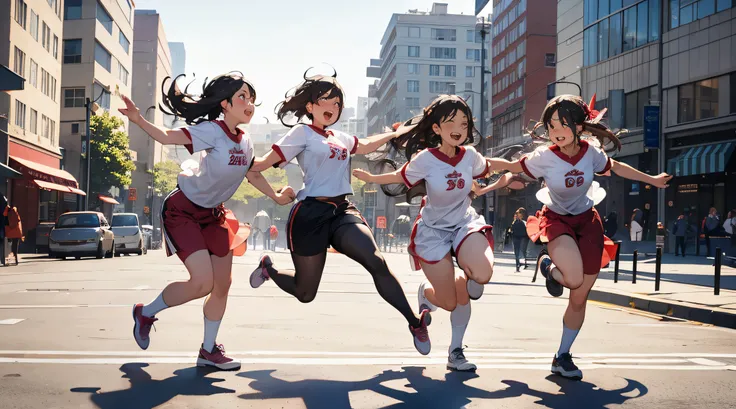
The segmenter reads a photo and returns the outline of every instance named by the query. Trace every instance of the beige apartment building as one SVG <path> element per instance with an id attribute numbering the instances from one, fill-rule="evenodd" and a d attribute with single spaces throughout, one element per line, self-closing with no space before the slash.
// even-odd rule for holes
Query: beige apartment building
<path id="1" fill-rule="evenodd" d="M 131 95 L 133 50 L 133 28 L 134 4 L 132 0 L 64 0 L 63 5 L 64 24 L 62 54 L 62 63 L 60 135 L 60 144 L 65 150 L 65 168 L 84 185 L 86 172 L 81 154 L 86 129 L 85 118 L 85 103 L 88 98 L 93 102 L 92 107 L 98 109 L 98 114 L 104 110 L 123 119 L 125 129 L 129 131 L 127 118 L 121 116 L 117 110 L 124 105 L 117 94 Z M 98 201 L 100 195 L 110 195 L 122 203 L 120 195 L 124 187 L 118 186 L 103 192 L 90 192 L 90 205 Z"/>
<path id="2" fill-rule="evenodd" d="M 5 66 L 24 79 L 20 89 L 0 92 L 0 129 L 0 156 L 2 162 L 19 173 L 16 178 L 4 179 L 0 185 L 11 204 L 19 209 L 27 239 L 24 243 L 27 247 L 33 246 L 35 241 L 35 230 L 39 222 L 54 221 L 57 215 L 67 209 L 76 209 L 77 197 L 84 192 L 79 189 L 76 177 L 63 170 L 63 152 L 60 148 L 60 107 L 64 100 L 61 88 L 62 64 L 62 40 L 64 12 L 62 0 L 0 0 L 0 65 Z"/>
<path id="3" fill-rule="evenodd" d="M 171 56 L 161 16 L 154 10 L 135 10 L 135 31 L 133 45 L 133 60 L 132 99 L 149 121 L 159 126 L 165 126 L 164 113 L 157 108 L 162 101 L 161 84 L 167 76 L 171 76 Z M 129 128 L 130 148 L 137 153 L 136 168 L 132 176 L 131 188 L 136 189 L 136 200 L 126 200 L 126 211 L 138 213 L 140 220 L 151 224 L 158 219 L 158 211 L 159 195 L 164 195 L 169 192 L 156 192 L 152 190 L 153 175 L 149 172 L 153 170 L 155 164 L 167 159 L 167 148 L 151 138 L 137 126 L 133 125 Z"/>

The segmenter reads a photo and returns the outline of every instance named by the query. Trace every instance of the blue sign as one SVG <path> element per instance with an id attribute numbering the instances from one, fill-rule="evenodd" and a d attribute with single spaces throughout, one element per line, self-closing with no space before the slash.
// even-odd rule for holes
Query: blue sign
<path id="1" fill-rule="evenodd" d="M 475 0 L 475 15 L 477 16 L 483 9 L 488 3 L 491 0 Z"/>
<path id="2" fill-rule="evenodd" d="M 644 147 L 651 149 L 659 149 L 659 138 L 660 106 L 648 106 L 650 105 L 644 107 Z"/>

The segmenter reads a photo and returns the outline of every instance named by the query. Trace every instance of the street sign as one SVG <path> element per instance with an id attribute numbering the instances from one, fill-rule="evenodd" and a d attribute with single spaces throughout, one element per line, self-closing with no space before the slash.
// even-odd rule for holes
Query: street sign
<path id="1" fill-rule="evenodd" d="M 129 191 L 129 201 L 136 201 L 137 199 L 137 189 L 135 188 L 130 188 Z"/>
<path id="2" fill-rule="evenodd" d="M 386 229 L 386 217 L 384 216 L 377 216 L 376 219 L 376 227 L 379 229 Z"/>
<path id="3" fill-rule="evenodd" d="M 149 206 L 144 206 L 143 212 L 145 213 L 143 214 L 148 214 L 150 213 L 150 209 Z"/>
<path id="4" fill-rule="evenodd" d="M 644 148 L 657 149 L 659 148 L 659 130 L 660 108 L 659 106 L 654 106 L 648 105 L 644 107 Z"/>

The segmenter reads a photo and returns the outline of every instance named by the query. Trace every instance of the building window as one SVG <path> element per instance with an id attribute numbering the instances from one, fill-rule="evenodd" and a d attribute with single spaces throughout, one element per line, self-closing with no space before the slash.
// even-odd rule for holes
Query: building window
<path id="1" fill-rule="evenodd" d="M 670 28 L 675 28 L 682 25 L 688 24 L 696 20 L 704 18 L 717 12 L 721 12 L 734 6 L 733 0 L 670 0 Z"/>
<path id="2" fill-rule="evenodd" d="M 407 64 L 407 70 L 408 74 L 419 74 L 419 64 L 409 63 L 411 64 Z"/>
<path id="3" fill-rule="evenodd" d="M 429 92 L 439 94 L 455 94 L 455 83 L 453 82 L 429 81 Z"/>
<path id="4" fill-rule="evenodd" d="M 31 9 L 30 26 L 30 33 L 32 37 L 33 37 L 35 41 L 38 41 L 39 27 L 39 16 L 32 10 Z"/>
<path id="5" fill-rule="evenodd" d="M 430 58 L 437 59 L 456 59 L 456 48 L 436 47 L 430 47 Z"/>
<path id="6" fill-rule="evenodd" d="M 64 91 L 64 108 L 79 108 L 84 107 L 85 103 L 85 88 L 65 88 Z"/>
<path id="7" fill-rule="evenodd" d="M 479 31 L 471 30 L 467 30 L 466 33 L 466 42 L 482 43 L 482 37 L 480 32 Z"/>
<path id="8" fill-rule="evenodd" d="M 126 36 L 124 35 L 122 31 L 120 31 L 119 34 L 119 43 L 125 51 L 127 55 L 129 52 L 130 43 Z"/>
<path id="9" fill-rule="evenodd" d="M 51 135 L 52 131 L 51 126 L 52 122 L 49 118 L 42 114 L 42 123 L 41 136 L 47 139 L 49 139 Z"/>
<path id="10" fill-rule="evenodd" d="M 124 15 L 129 22 L 131 20 L 132 6 L 130 2 L 130 0 L 118 0 L 118 3 L 123 11 Z"/>
<path id="11" fill-rule="evenodd" d="M 693 83 L 680 86 L 678 90 L 678 123 L 686 122 L 711 118 L 719 116 L 718 89 L 718 78 L 713 78 Z"/>
<path id="12" fill-rule="evenodd" d="M 418 108 L 419 106 L 419 98 L 417 97 L 406 97 L 405 99 L 407 108 Z"/>
<path id="13" fill-rule="evenodd" d="M 80 124 L 78 123 L 72 123 L 71 126 L 71 133 L 75 135 L 78 134 L 79 134 L 79 130 Z"/>
<path id="14" fill-rule="evenodd" d="M 24 30 L 26 29 L 27 9 L 27 4 L 22 0 L 15 0 L 15 12 L 14 14 L 15 20 Z"/>
<path id="15" fill-rule="evenodd" d="M 107 89 L 102 87 L 99 83 L 95 82 L 93 86 L 93 93 L 92 97 L 95 98 L 99 105 L 103 108 L 109 110 L 110 108 L 110 93 Z"/>
<path id="16" fill-rule="evenodd" d="M 128 85 L 129 72 L 127 70 L 122 64 L 118 63 L 119 71 L 119 78 L 121 82 L 125 85 Z"/>
<path id="17" fill-rule="evenodd" d="M 480 58 L 481 50 L 475 49 L 467 49 L 466 52 L 466 60 L 470 60 L 479 62 Z"/>
<path id="18" fill-rule="evenodd" d="M 102 5 L 98 1 L 96 11 L 96 18 L 107 31 L 112 35 L 113 23 L 112 18 Z"/>
<path id="19" fill-rule="evenodd" d="M 475 75 L 474 67 L 470 66 L 466 66 L 465 69 L 465 77 L 474 77 Z"/>
<path id="20" fill-rule="evenodd" d="M 419 81 L 417 80 L 408 80 L 407 83 L 407 92 L 419 92 Z"/>
<path id="21" fill-rule="evenodd" d="M 420 47 L 418 46 L 408 46 L 408 57 L 419 57 L 420 55 Z"/>
<path id="22" fill-rule="evenodd" d="M 58 36 L 54 35 L 53 38 L 52 54 L 54 58 L 58 60 L 58 56 L 59 40 Z"/>
<path id="23" fill-rule="evenodd" d="M 26 120 L 26 105 L 20 101 L 16 99 L 15 112 L 15 125 L 21 129 L 25 130 Z"/>
<path id="24" fill-rule="evenodd" d="M 585 14 L 586 19 L 593 19 L 586 26 L 583 37 L 584 45 L 584 65 L 591 65 L 659 39 L 659 15 L 661 11 L 660 0 L 628 0 L 624 1 L 618 0 L 585 0 L 585 8 L 608 10 L 613 14 L 605 18 L 608 15 L 594 16 L 586 9 Z"/>
<path id="25" fill-rule="evenodd" d="M 44 21 L 42 24 L 42 45 L 46 50 L 47 52 L 51 52 L 51 44 L 52 40 L 51 36 L 52 36 L 50 28 Z"/>
<path id="26" fill-rule="evenodd" d="M 82 0 L 64 0 L 64 20 L 74 20 L 82 18 Z"/>
<path id="27" fill-rule="evenodd" d="M 15 46 L 13 71 L 21 77 L 26 78 L 25 71 L 25 58 L 26 54 L 17 47 Z"/>
<path id="28" fill-rule="evenodd" d="M 30 60 L 29 83 L 34 87 L 38 88 L 38 64 L 32 59 L 30 59 Z"/>
<path id="29" fill-rule="evenodd" d="M 51 98 L 55 102 L 57 80 L 49 73 L 45 69 L 41 68 L 41 90 L 43 94 Z"/>
<path id="30" fill-rule="evenodd" d="M 111 72 L 111 54 L 102 46 L 97 42 L 95 42 L 95 61 L 103 67 L 109 72 Z"/>
<path id="31" fill-rule="evenodd" d="M 421 31 L 420 27 L 408 27 L 408 37 L 413 38 L 420 38 Z"/>
<path id="32" fill-rule="evenodd" d="M 431 28 L 431 39 L 439 41 L 456 41 L 456 29 L 445 29 Z"/>
<path id="33" fill-rule="evenodd" d="M 439 76 L 440 74 L 440 66 L 438 65 L 430 65 L 429 68 L 429 75 L 432 76 Z"/>
<path id="34" fill-rule="evenodd" d="M 625 99 L 625 126 L 630 129 L 644 126 L 643 125 L 643 118 L 644 106 L 648 105 L 652 96 L 653 91 L 653 87 L 646 88 L 626 94 Z"/>
<path id="35" fill-rule="evenodd" d="M 63 40 L 63 64 L 77 64 L 81 63 L 82 45 L 82 39 L 72 39 L 68 40 Z"/>
<path id="36" fill-rule="evenodd" d="M 30 119 L 29 126 L 29 131 L 33 134 L 37 134 L 38 130 L 37 129 L 37 120 L 38 114 L 36 110 L 31 108 L 30 112 L 30 116 L 29 121 Z"/>
<path id="37" fill-rule="evenodd" d="M 545 66 L 548 67 L 555 67 L 556 65 L 556 54 L 554 53 L 546 53 L 545 56 Z"/>

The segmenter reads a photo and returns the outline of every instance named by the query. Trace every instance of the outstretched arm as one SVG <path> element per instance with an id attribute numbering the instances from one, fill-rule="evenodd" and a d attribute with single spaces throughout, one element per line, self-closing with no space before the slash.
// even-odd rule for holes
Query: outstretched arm
<path id="1" fill-rule="evenodd" d="M 524 170 L 522 166 L 520 161 L 508 161 L 504 159 L 498 158 L 487 158 L 489 169 L 494 171 L 507 170 L 513 173 L 522 173 Z"/>
<path id="2" fill-rule="evenodd" d="M 261 172 L 266 170 L 274 165 L 278 163 L 282 160 L 280 156 L 275 151 L 271 150 L 266 156 L 262 157 L 256 157 L 256 158 L 251 169 L 252 172 Z"/>
<path id="3" fill-rule="evenodd" d="M 501 178 L 492 184 L 480 189 L 476 190 L 475 192 L 477 196 L 481 196 L 486 194 L 494 190 L 502 188 L 507 186 L 511 181 L 513 177 L 513 173 L 505 173 Z"/>
<path id="4" fill-rule="evenodd" d="M 352 173 L 355 177 L 365 182 L 370 183 L 374 183 L 382 185 L 389 184 L 405 183 L 404 182 L 399 170 L 389 173 L 378 175 L 373 175 L 361 169 L 355 169 Z"/>
<path id="5" fill-rule="evenodd" d="M 187 145 L 193 143 L 181 129 L 165 129 L 157 126 L 151 123 L 144 118 L 132 100 L 125 96 L 121 96 L 127 108 L 120 108 L 119 112 L 127 117 L 129 121 L 137 125 L 152 138 L 162 144 L 167 145 Z"/>
<path id="6" fill-rule="evenodd" d="M 378 134 L 373 136 L 358 140 L 358 145 L 356 149 L 356 154 L 366 154 L 371 153 L 375 151 L 389 141 L 397 136 L 397 132 L 390 132 L 388 133 Z"/>
<path id="7" fill-rule="evenodd" d="M 287 186 L 279 190 L 279 192 L 275 192 L 267 180 L 260 172 L 254 171 L 251 169 L 246 175 L 246 177 L 251 184 L 257 189 L 280 205 L 285 205 L 292 202 L 295 197 L 295 193 L 291 187 Z"/>
<path id="8" fill-rule="evenodd" d="M 664 188 L 668 187 L 668 182 L 673 176 L 666 173 L 660 173 L 659 175 L 653 176 L 644 173 L 624 163 L 611 159 L 612 164 L 611 169 L 615 174 L 627 179 L 639 181 L 650 184 L 658 188 Z"/>

